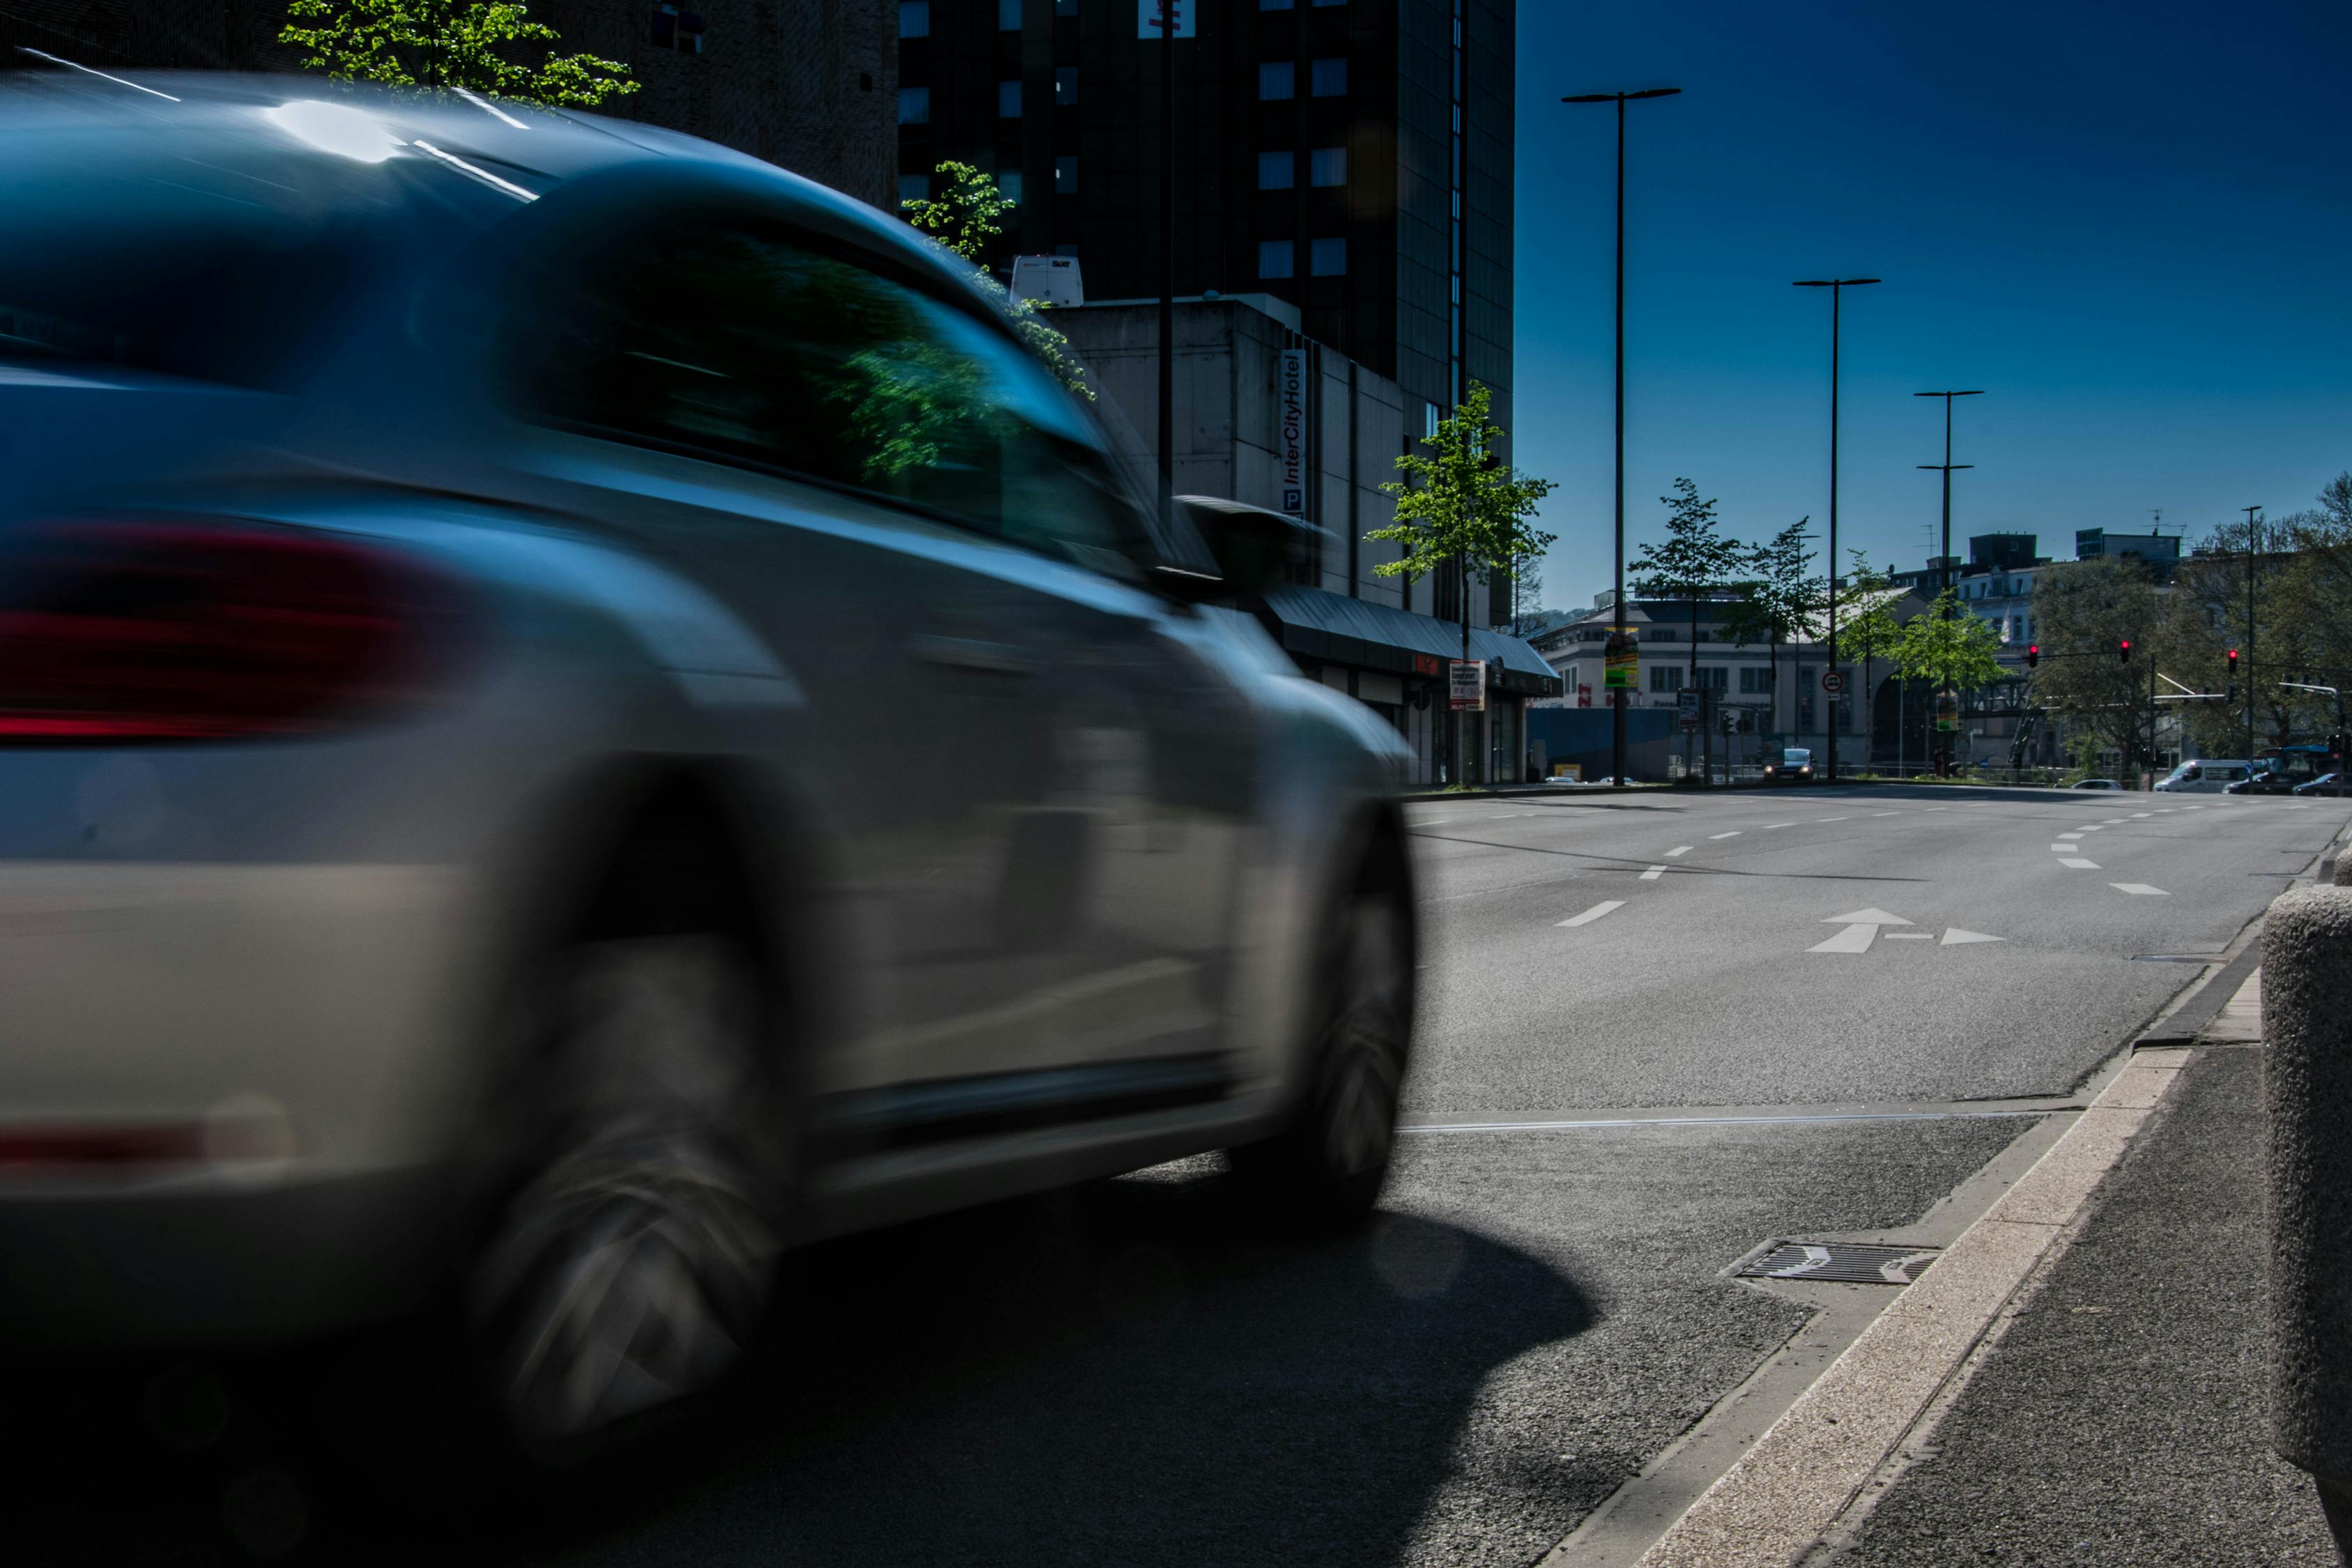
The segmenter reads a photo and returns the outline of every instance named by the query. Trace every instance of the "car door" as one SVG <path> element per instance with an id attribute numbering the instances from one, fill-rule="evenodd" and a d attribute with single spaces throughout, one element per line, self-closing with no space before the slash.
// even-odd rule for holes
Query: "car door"
<path id="1" fill-rule="evenodd" d="M 829 1114 L 852 1141 L 896 1145 L 951 1140 L 1223 1091 L 1220 1006 L 1249 762 L 1238 697 L 1167 631 L 1176 610 L 1147 585 L 1150 552 L 1088 423 L 1001 327 L 887 258 L 799 228 L 776 212 L 691 213 L 635 230 L 570 279 L 526 373 L 551 433 L 542 471 L 569 468 L 603 516 L 676 558 L 763 635 L 806 689 L 828 749 L 827 819 L 842 825 L 843 908 L 868 937 L 869 973 L 839 977 L 858 1000 L 855 1044 L 824 1083 Z"/>

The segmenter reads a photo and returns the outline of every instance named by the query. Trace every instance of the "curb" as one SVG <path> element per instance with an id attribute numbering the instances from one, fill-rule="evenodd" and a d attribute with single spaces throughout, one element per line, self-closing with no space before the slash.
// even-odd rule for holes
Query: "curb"
<path id="1" fill-rule="evenodd" d="M 1787 1568 L 1824 1537 L 1960 1371 L 2005 1307 L 2038 1268 L 2062 1253 L 2085 1202 L 2169 1089 L 2191 1052 L 2168 1049 L 2139 1051 L 2023 1177 L 1958 1237 L 1918 1282 L 1906 1288 L 1741 1458 L 1639 1558 L 1637 1568 Z"/>

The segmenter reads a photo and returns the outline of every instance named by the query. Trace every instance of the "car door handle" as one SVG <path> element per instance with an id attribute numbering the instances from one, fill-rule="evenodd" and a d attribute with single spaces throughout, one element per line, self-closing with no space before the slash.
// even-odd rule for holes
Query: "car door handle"
<path id="1" fill-rule="evenodd" d="M 1009 644 L 975 639 L 925 634 L 910 637 L 908 647 L 915 658 L 925 662 L 993 674 L 1032 677 L 1040 671 L 1040 660 L 1026 649 Z"/>

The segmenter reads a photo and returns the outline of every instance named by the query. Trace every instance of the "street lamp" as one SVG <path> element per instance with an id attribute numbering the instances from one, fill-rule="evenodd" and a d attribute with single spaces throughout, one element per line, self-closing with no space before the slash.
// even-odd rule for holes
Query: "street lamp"
<path id="1" fill-rule="evenodd" d="M 1951 473 L 1957 468 L 1968 468 L 1973 466 L 1952 464 L 1952 400 L 1959 395 L 1982 395 L 1981 389 L 1915 393 L 1917 397 L 1942 397 L 1946 403 L 1946 418 L 1944 462 L 1939 465 L 1917 465 L 1923 470 L 1940 470 L 1942 475 L 1942 521 L 1940 559 L 1944 563 L 1939 572 L 1939 591 L 1953 586 L 1951 517 Z M 1957 613 L 1957 606 L 1947 606 L 1947 618 Z"/>
<path id="2" fill-rule="evenodd" d="M 1630 92 L 1582 94 L 1562 97 L 1564 104 L 1613 103 L 1616 107 L 1615 415 L 1614 596 L 1612 636 L 1606 648 L 1622 649 L 1627 632 L 1625 615 L 1624 458 L 1624 369 L 1625 102 L 1678 95 L 1679 88 L 1655 88 Z M 1608 653 L 1604 653 L 1604 692 L 1610 697 L 1612 709 L 1612 788 L 1622 789 L 1626 776 L 1628 744 L 1627 705 L 1631 693 L 1624 690 L 1611 691 L 1607 685 Z"/>
<path id="3" fill-rule="evenodd" d="M 1842 288 L 1880 283 L 1875 278 L 1796 280 L 1794 287 L 1826 287 L 1832 290 L 1832 331 L 1829 513 L 1828 534 L 1829 572 L 1827 671 L 1833 676 L 1837 669 L 1836 643 L 1837 612 L 1838 411 Z M 1825 689 L 1824 721 L 1828 755 L 1825 781 L 1834 783 L 1837 777 L 1836 696 Z"/>
<path id="4" fill-rule="evenodd" d="M 2255 629 L 2255 584 L 2257 526 L 2255 514 L 2264 510 L 2261 505 L 2242 507 L 2247 515 L 2247 606 L 2248 623 L 2244 647 L 2247 686 L 2246 731 L 2247 738 L 2246 757 L 2250 780 L 2254 773 L 2256 710 L 2252 668 Z"/>

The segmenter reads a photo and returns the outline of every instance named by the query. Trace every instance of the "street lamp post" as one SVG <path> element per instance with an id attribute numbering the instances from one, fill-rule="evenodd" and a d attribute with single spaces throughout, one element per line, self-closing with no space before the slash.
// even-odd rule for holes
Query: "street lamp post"
<path id="1" fill-rule="evenodd" d="M 1829 287 L 1832 292 L 1832 332 L 1828 552 L 1828 584 L 1827 673 L 1837 671 L 1836 642 L 1838 590 L 1837 534 L 1838 500 L 1839 378 L 1842 297 L 1843 287 L 1873 285 L 1882 280 L 1873 278 L 1796 280 L 1794 287 Z M 1825 782 L 1837 781 L 1836 696 L 1824 688 L 1824 722 L 1828 755 Z"/>
<path id="2" fill-rule="evenodd" d="M 1655 88 L 1630 92 L 1584 94 L 1562 97 L 1563 104 L 1614 103 L 1616 110 L 1615 374 L 1614 595 L 1612 604 L 1612 631 L 1607 648 L 1621 649 L 1627 633 L 1625 602 L 1624 468 L 1624 371 L 1625 102 L 1678 95 L 1680 88 Z M 1604 652 L 1604 689 L 1612 707 L 1612 788 L 1622 789 L 1626 776 L 1628 744 L 1627 707 L 1631 692 L 1608 689 L 1607 658 Z"/>
<path id="3" fill-rule="evenodd" d="M 1944 398 L 1946 404 L 1945 447 L 1943 463 L 1939 465 L 1917 465 L 1923 470 L 1940 469 L 1942 476 L 1942 516 L 1940 558 L 1944 563 L 1939 574 L 1939 590 L 1953 586 L 1951 515 L 1951 474 L 1957 468 L 1969 468 L 1973 465 L 1955 465 L 1952 461 L 1952 400 L 1960 395 L 1982 395 L 1981 390 L 1916 393 L 1914 396 Z M 1948 608 L 1948 616 L 1957 607 Z"/>
<path id="4" fill-rule="evenodd" d="M 2248 777 L 2252 777 L 2254 770 L 2256 714 L 2253 657 L 2255 635 L 2255 585 L 2257 524 L 2255 514 L 2264 509 L 2259 505 L 2242 508 L 2248 515 L 2247 542 L 2247 624 L 2244 654 L 2247 700 L 2246 721 Z"/>

